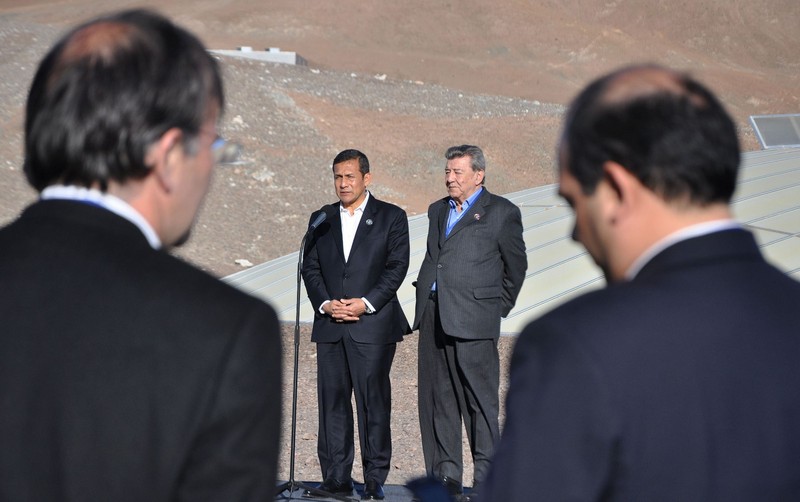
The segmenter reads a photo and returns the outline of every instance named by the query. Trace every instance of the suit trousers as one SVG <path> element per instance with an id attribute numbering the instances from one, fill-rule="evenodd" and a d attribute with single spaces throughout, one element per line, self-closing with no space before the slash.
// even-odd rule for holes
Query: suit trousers
<path id="1" fill-rule="evenodd" d="M 396 349 L 396 343 L 382 344 L 367 344 L 354 341 L 348 334 L 338 341 L 331 343 L 317 342 L 319 432 L 318 451 L 323 479 L 333 478 L 342 481 L 350 480 L 354 456 L 354 429 L 351 399 L 355 396 L 364 481 L 371 479 L 384 484 L 389 471 L 391 456 L 391 386 L 389 376 Z"/>
<path id="2" fill-rule="evenodd" d="M 462 435 L 462 418 L 466 430 L 474 466 L 473 487 L 481 482 L 488 471 L 494 446 L 499 437 L 499 357 L 496 339 L 465 339 L 451 336 L 444 332 L 440 321 L 438 305 L 435 299 L 429 299 L 422 314 L 419 333 L 418 390 L 420 427 L 426 471 L 429 476 L 450 478 L 461 482 L 463 478 Z"/>

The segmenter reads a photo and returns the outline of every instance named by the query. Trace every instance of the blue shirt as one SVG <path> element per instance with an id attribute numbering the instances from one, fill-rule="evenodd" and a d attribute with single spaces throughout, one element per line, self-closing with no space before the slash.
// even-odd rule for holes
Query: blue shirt
<path id="1" fill-rule="evenodd" d="M 457 211 L 457 203 L 452 199 L 449 200 L 450 209 L 446 227 L 446 236 L 449 236 L 450 232 L 455 225 L 474 203 L 477 198 L 479 197 L 482 192 L 483 188 L 479 186 L 478 190 L 464 201 L 461 212 Z"/>
<path id="2" fill-rule="evenodd" d="M 462 205 L 462 209 L 460 213 L 457 210 L 457 203 L 452 199 L 448 200 L 450 207 L 446 228 L 446 238 L 455 225 L 474 203 L 475 201 L 481 194 L 483 189 L 481 185 L 478 190 L 465 200 Z M 431 291 L 437 291 L 437 284 L 435 280 L 431 287 Z"/>

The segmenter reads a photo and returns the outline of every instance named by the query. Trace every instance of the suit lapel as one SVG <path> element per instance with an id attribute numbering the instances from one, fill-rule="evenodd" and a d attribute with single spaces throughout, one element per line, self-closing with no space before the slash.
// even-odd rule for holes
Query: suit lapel
<path id="1" fill-rule="evenodd" d="M 449 198 L 444 198 L 446 199 L 442 199 L 442 203 L 439 208 L 437 225 L 439 230 L 439 246 L 442 246 L 446 239 L 446 230 L 447 220 L 449 213 L 450 209 L 449 202 Z"/>
<path id="2" fill-rule="evenodd" d="M 375 197 L 370 193 L 370 197 L 364 210 L 354 237 L 350 252 L 351 258 L 357 248 L 371 232 L 375 222 L 376 210 L 377 205 Z M 341 243 L 341 230 L 339 242 Z"/>
<path id="3" fill-rule="evenodd" d="M 458 232 L 470 225 L 478 221 L 485 215 L 487 207 L 489 204 L 489 192 L 484 188 L 482 193 L 475 202 L 459 220 L 452 229 L 448 238 L 452 237 Z"/>
<path id="4" fill-rule="evenodd" d="M 343 241 L 342 237 L 341 220 L 340 207 L 338 203 L 333 205 L 332 212 L 330 219 L 330 225 L 332 240 L 334 241 L 338 255 L 340 260 L 344 263 Z"/>

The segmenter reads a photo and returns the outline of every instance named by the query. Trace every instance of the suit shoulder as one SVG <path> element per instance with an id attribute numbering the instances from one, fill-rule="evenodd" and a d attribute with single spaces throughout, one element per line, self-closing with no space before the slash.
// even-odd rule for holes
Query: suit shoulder
<path id="1" fill-rule="evenodd" d="M 329 215 L 338 213 L 340 206 L 339 200 L 334 202 L 330 203 L 323 206 L 318 210 L 312 212 L 311 216 L 312 218 L 321 211 L 325 213 Z"/>
<path id="2" fill-rule="evenodd" d="M 641 295 L 627 283 L 623 284 L 607 286 L 597 290 L 587 292 L 562 304 L 547 312 L 529 324 L 525 331 L 544 326 L 569 336 L 581 336 L 590 332 L 595 338 L 607 326 L 615 326 L 619 325 L 620 306 L 627 305 Z"/>
<path id="3" fill-rule="evenodd" d="M 490 203 L 506 208 L 517 208 L 517 205 L 512 202 L 508 199 L 502 196 L 491 193 L 487 191 L 488 198 Z"/>
<path id="4" fill-rule="evenodd" d="M 406 213 L 404 209 L 397 205 L 389 202 L 378 199 L 372 195 L 370 203 L 375 203 L 376 210 L 391 212 L 400 212 L 404 214 Z"/>
<path id="5" fill-rule="evenodd" d="M 338 217 L 339 211 L 339 204 L 341 204 L 337 201 L 329 204 L 323 205 L 320 209 L 312 211 L 309 216 L 308 223 L 309 225 L 322 213 L 326 214 L 326 219 L 330 220 L 332 218 Z"/>
<path id="6" fill-rule="evenodd" d="M 447 203 L 450 197 L 444 197 L 431 203 L 428 208 L 428 214 L 437 212 L 443 208 L 443 207 L 447 207 Z"/>
<path id="7" fill-rule="evenodd" d="M 219 306 L 221 310 L 229 309 L 233 310 L 242 309 L 248 310 L 253 308 L 274 311 L 269 304 L 241 290 L 179 258 L 163 252 L 157 252 L 155 256 L 160 265 L 161 271 L 159 275 L 165 291 L 169 293 L 172 300 L 176 301 L 197 302 L 207 306 Z M 197 309 L 200 315 L 203 309 Z"/>

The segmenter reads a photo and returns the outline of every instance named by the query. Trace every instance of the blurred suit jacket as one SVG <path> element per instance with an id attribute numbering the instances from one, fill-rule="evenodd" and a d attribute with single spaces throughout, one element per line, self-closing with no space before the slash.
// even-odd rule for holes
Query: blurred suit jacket
<path id="1" fill-rule="evenodd" d="M 49 200 L 35 203 L 0 233 L 0 437 L 0 501 L 81 501 L 270 500 L 274 497 L 281 415 L 281 350 L 277 317 L 268 305 L 230 287 L 165 252 L 152 249 L 136 225 L 103 208 L 75 201 Z"/>
<path id="2" fill-rule="evenodd" d="M 736 228 L 682 241 L 657 254 L 632 281 L 610 286 L 575 299 L 530 324 L 518 338 L 512 359 L 505 428 L 481 495 L 488 500 L 725 501 L 800 500 L 800 284 L 765 262 L 751 234 Z"/>

